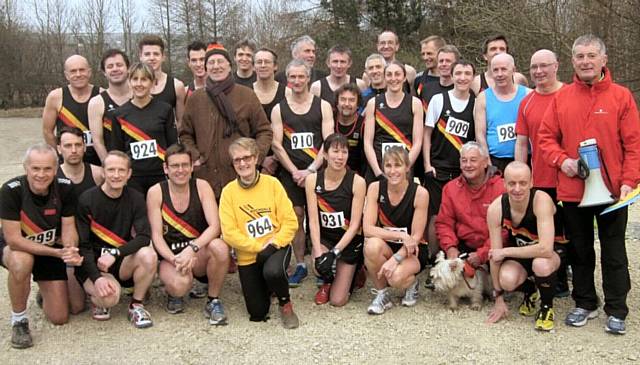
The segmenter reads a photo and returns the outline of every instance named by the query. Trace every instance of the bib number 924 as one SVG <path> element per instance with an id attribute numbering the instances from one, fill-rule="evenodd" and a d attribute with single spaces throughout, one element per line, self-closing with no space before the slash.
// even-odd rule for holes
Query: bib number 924
<path id="1" fill-rule="evenodd" d="M 157 143 L 155 139 L 151 140 L 147 140 L 138 142 L 134 142 L 130 144 L 130 149 L 132 158 L 136 160 L 157 157 Z"/>

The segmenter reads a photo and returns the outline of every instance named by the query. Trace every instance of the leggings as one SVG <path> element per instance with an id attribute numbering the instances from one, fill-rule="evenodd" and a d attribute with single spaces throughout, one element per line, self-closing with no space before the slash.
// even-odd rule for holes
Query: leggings
<path id="1" fill-rule="evenodd" d="M 262 264 L 254 263 L 249 265 L 237 267 L 247 310 L 250 316 L 250 321 L 267 321 L 271 302 L 271 293 L 275 293 L 280 303 L 285 303 L 289 301 L 289 291 L 288 278 L 286 270 L 289 264 L 291 257 L 291 246 L 289 246 L 279 249 L 274 253 Z"/>

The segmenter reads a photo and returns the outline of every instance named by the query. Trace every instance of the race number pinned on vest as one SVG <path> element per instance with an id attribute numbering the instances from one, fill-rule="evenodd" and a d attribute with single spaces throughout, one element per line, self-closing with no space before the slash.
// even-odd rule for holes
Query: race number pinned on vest
<path id="1" fill-rule="evenodd" d="M 497 135 L 499 144 L 500 143 L 502 143 L 514 140 L 516 139 L 515 127 L 515 123 L 510 123 L 508 124 L 504 124 L 496 127 Z"/>
<path id="2" fill-rule="evenodd" d="M 322 227 L 331 229 L 340 228 L 344 226 L 345 219 L 342 211 L 338 212 L 320 212 L 320 218 Z"/>
<path id="3" fill-rule="evenodd" d="M 156 157 L 158 156 L 157 151 L 157 143 L 155 139 L 147 140 L 138 142 L 134 142 L 130 144 L 131 155 L 134 160 L 138 160 Z"/>
<path id="4" fill-rule="evenodd" d="M 304 132 L 306 133 L 293 133 L 291 136 L 291 148 L 292 150 L 313 148 L 313 144 L 314 138 L 313 133 Z"/>
<path id="5" fill-rule="evenodd" d="M 246 223 L 246 228 L 247 232 L 250 236 L 254 238 L 258 238 L 267 235 L 273 231 L 273 225 L 268 215 L 263 217 L 259 218 Z"/>
<path id="6" fill-rule="evenodd" d="M 394 232 L 397 232 L 408 233 L 408 231 L 407 227 L 394 227 L 384 226 L 383 229 Z M 403 243 L 403 240 L 399 239 L 400 240 L 388 240 L 388 242 L 401 243 Z"/>
<path id="7" fill-rule="evenodd" d="M 468 133 L 470 125 L 470 123 L 466 121 L 452 117 L 449 117 L 447 121 L 446 128 L 445 127 L 446 132 L 452 135 L 459 136 L 457 137 L 467 138 Z"/>
<path id="8" fill-rule="evenodd" d="M 92 136 L 91 131 L 87 130 L 88 131 L 83 131 L 83 136 L 84 142 L 86 146 L 93 146 Z"/>
<path id="9" fill-rule="evenodd" d="M 402 143 L 382 143 L 382 157 L 384 158 L 385 153 L 390 149 L 393 147 L 399 147 L 406 148 L 406 146 Z"/>
<path id="10" fill-rule="evenodd" d="M 52 228 L 54 229 L 47 230 L 30 236 L 25 237 L 28 239 L 34 242 L 45 245 L 49 246 L 53 246 L 55 242 L 56 238 L 56 228 Z"/>

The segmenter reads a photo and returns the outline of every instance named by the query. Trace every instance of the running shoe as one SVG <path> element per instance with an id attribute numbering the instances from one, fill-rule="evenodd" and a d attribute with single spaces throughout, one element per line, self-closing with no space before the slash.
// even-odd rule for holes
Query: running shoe
<path id="1" fill-rule="evenodd" d="M 294 313 L 292 304 L 293 303 L 289 302 L 279 308 L 281 316 L 283 327 L 286 329 L 294 329 L 299 327 L 299 320 L 296 314 Z"/>
<path id="2" fill-rule="evenodd" d="M 576 307 L 570 311 L 567 315 L 565 319 L 565 324 L 576 327 L 581 327 L 585 325 L 589 319 L 594 319 L 599 315 L 597 310 L 590 311 L 582 308 Z"/>
<path id="3" fill-rule="evenodd" d="M 219 299 L 213 299 L 207 303 L 204 309 L 204 314 L 206 318 L 209 318 L 209 325 L 227 325 L 227 317 L 224 310 L 222 303 Z"/>
<path id="4" fill-rule="evenodd" d="M 535 329 L 541 331 L 551 331 L 554 327 L 554 320 L 555 316 L 554 309 L 543 305 L 538 312 L 536 316 Z"/>
<path id="5" fill-rule="evenodd" d="M 11 346 L 17 349 L 23 349 L 31 347 L 33 345 L 32 338 L 30 334 L 29 323 L 27 318 L 23 318 L 22 320 L 16 322 L 12 325 L 12 329 Z"/>
<path id="6" fill-rule="evenodd" d="M 92 305 L 92 317 L 94 320 L 101 321 L 105 321 L 110 319 L 110 308 L 99 307 L 93 304 Z"/>
<path id="7" fill-rule="evenodd" d="M 536 301 L 539 300 L 539 294 L 537 290 L 535 292 L 527 294 L 525 292 L 523 301 L 519 308 L 519 313 L 524 316 L 532 316 L 536 314 Z"/>
<path id="8" fill-rule="evenodd" d="M 606 332 L 613 334 L 619 335 L 623 335 L 627 332 L 626 331 L 625 321 L 616 317 L 612 316 L 609 316 L 607 320 L 605 328 Z"/>
<path id="9" fill-rule="evenodd" d="M 182 297 L 174 297 L 170 295 L 168 295 L 166 308 L 167 312 L 171 314 L 175 314 L 180 313 L 184 311 L 184 301 Z"/>
<path id="10" fill-rule="evenodd" d="M 294 274 L 290 277 L 289 278 L 289 287 L 294 288 L 296 288 L 300 286 L 302 281 L 307 277 L 308 273 L 308 272 L 307 268 L 301 265 L 297 265 Z"/>
<path id="11" fill-rule="evenodd" d="M 196 280 L 194 280 L 194 282 L 190 291 L 189 296 L 192 298 L 198 299 L 202 298 L 207 297 L 208 293 L 208 285 L 203 283 L 201 283 Z"/>
<path id="12" fill-rule="evenodd" d="M 401 302 L 401 306 L 411 307 L 415 305 L 416 305 L 418 297 L 419 297 L 418 286 L 419 284 L 417 278 L 415 281 L 410 287 L 405 290 L 405 294 Z"/>
<path id="13" fill-rule="evenodd" d="M 376 295 L 372 302 L 367 310 L 368 314 L 377 315 L 384 314 L 385 310 L 390 309 L 393 305 L 391 298 L 389 294 L 388 288 L 380 289 L 375 289 L 371 289 L 372 293 Z"/>
<path id="14" fill-rule="evenodd" d="M 128 319 L 130 320 L 134 327 L 139 328 L 147 328 L 152 326 L 153 324 L 149 313 L 147 312 L 142 304 L 135 304 L 130 306 L 128 312 Z"/>
<path id="15" fill-rule="evenodd" d="M 314 300 L 317 305 L 321 305 L 325 304 L 329 302 L 331 284 L 322 284 L 316 294 Z"/>

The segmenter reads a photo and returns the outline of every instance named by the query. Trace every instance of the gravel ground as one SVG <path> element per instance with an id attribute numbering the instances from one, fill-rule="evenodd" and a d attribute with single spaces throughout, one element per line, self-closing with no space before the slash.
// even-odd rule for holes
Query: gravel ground
<path id="1" fill-rule="evenodd" d="M 35 303 L 36 284 L 27 307 L 35 346 L 26 350 L 15 350 L 10 347 L 10 304 L 4 284 L 0 301 L 0 364 L 68 364 L 177 363 L 200 364 L 215 362 L 224 363 L 277 363 L 281 364 L 320 363 L 483 363 L 540 363 L 544 364 L 631 363 L 640 360 L 639 338 L 640 326 L 637 312 L 640 295 L 634 287 L 627 300 L 631 310 L 627 320 L 628 333 L 624 336 L 611 336 L 604 332 L 604 313 L 580 329 L 566 327 L 562 322 L 573 303 L 569 298 L 556 300 L 556 328 L 551 334 L 533 331 L 533 319 L 519 316 L 516 311 L 522 295 L 517 294 L 507 297 L 512 313 L 509 319 L 492 326 L 483 324 L 491 305 L 488 301 L 479 312 L 471 311 L 465 303 L 456 313 L 446 309 L 446 297 L 421 288 L 420 302 L 413 308 L 399 307 L 401 292 L 396 292 L 396 306 L 381 316 L 368 316 L 365 310 L 372 298 L 368 288 L 357 291 L 345 307 L 317 306 L 312 302 L 315 289 L 314 280 L 308 278 L 300 288 L 291 290 L 294 307 L 301 320 L 300 329 L 284 330 L 281 326 L 276 304 L 272 308 L 272 319 L 265 323 L 248 322 L 237 274 L 227 276 L 222 296 L 229 319 L 229 326 L 211 327 L 201 313 L 205 299 L 187 300 L 185 313 L 171 316 L 164 311 L 165 296 L 161 287 L 153 287 L 148 307 L 155 325 L 145 330 L 136 330 L 126 320 L 126 299 L 112 311 L 112 320 L 104 322 L 93 321 L 88 311 L 72 317 L 68 325 L 54 326 L 48 323 Z M 0 159 L 0 178 L 2 182 L 21 172 L 19 160 L 26 146 L 40 139 L 39 119 L 0 119 L 0 145 L 4 146 Z M 632 283 L 640 280 L 639 238 L 640 232 L 640 207 L 632 207 L 627 237 Z M 0 270 L 0 282 L 6 282 L 7 270 Z M 425 277 L 424 272 L 420 277 L 422 283 Z"/>

